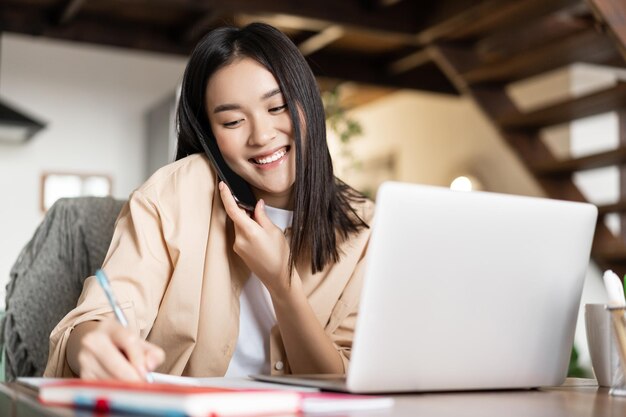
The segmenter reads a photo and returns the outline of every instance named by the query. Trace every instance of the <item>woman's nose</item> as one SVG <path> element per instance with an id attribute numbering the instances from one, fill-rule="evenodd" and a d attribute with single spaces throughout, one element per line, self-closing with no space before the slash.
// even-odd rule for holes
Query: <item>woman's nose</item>
<path id="1" fill-rule="evenodd" d="M 276 130 L 272 122 L 271 117 L 262 116 L 256 117 L 253 121 L 253 127 L 250 133 L 249 143 L 252 145 L 263 145 L 275 138 L 276 134 Z"/>

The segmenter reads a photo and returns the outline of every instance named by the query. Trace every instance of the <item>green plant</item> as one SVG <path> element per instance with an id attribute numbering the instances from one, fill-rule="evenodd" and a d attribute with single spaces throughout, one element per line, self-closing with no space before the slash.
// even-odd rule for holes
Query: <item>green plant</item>
<path id="1" fill-rule="evenodd" d="M 574 345 L 571 353 L 568 371 L 568 377 L 589 378 L 590 376 L 588 371 L 579 365 L 578 360 L 578 354 L 576 349 Z"/>
<path id="2" fill-rule="evenodd" d="M 361 124 L 356 120 L 348 116 L 347 111 L 340 103 L 340 97 L 339 88 L 337 87 L 323 93 L 322 97 L 326 114 L 326 119 L 330 128 L 336 133 L 339 139 L 342 144 L 347 144 L 354 138 L 360 136 L 363 132 Z"/>
<path id="3" fill-rule="evenodd" d="M 340 157 L 344 160 L 347 168 L 358 168 L 359 164 L 354 155 L 350 146 L 355 138 L 357 138 L 363 134 L 363 130 L 359 121 L 349 116 L 346 108 L 341 104 L 341 100 L 339 86 L 323 93 L 322 96 L 328 126 L 339 140 Z"/>

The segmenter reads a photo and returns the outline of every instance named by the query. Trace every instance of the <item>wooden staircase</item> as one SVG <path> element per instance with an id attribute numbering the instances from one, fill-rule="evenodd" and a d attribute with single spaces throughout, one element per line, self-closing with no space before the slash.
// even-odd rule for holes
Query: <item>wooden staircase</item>
<path id="1" fill-rule="evenodd" d="M 615 203 L 599 207 L 599 216 L 591 255 L 601 269 L 612 268 L 622 277 L 626 272 L 626 232 L 622 231 L 622 236 L 614 236 L 605 225 L 604 218 L 608 213 L 620 213 L 622 229 L 626 230 L 626 84 L 619 82 L 613 87 L 579 97 L 565 99 L 532 111 L 522 111 L 506 91 L 512 83 L 575 63 L 588 63 L 622 67 L 626 66 L 626 0 L 594 0 L 580 1 L 558 0 L 525 0 L 505 3 L 481 19 L 468 16 L 464 28 L 448 36 L 438 36 L 427 51 L 460 92 L 472 98 L 496 127 L 550 197 L 575 201 L 586 201 L 585 197 L 572 181 L 572 174 L 584 170 L 615 165 L 620 167 L 622 199 Z M 610 111 L 617 111 L 620 127 L 620 148 L 582 157 L 558 158 L 541 138 L 542 129 Z"/>

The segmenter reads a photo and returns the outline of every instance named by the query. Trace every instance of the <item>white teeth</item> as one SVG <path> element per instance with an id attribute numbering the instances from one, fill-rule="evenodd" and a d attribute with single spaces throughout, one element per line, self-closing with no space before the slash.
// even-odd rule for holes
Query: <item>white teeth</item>
<path id="1" fill-rule="evenodd" d="M 253 160 L 258 164 L 268 164 L 277 160 L 281 158 L 287 153 L 285 148 L 282 149 L 269 156 L 264 158 L 254 159 Z"/>

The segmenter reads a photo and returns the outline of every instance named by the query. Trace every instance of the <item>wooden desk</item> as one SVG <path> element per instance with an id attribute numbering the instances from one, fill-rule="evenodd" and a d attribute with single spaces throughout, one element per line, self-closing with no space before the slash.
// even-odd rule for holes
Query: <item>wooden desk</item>
<path id="1" fill-rule="evenodd" d="M 46 417 L 64 417 L 91 416 L 93 413 L 86 413 L 70 409 L 64 409 L 60 407 L 45 407 L 39 404 L 36 397 L 36 391 L 17 383 L 0 383 L 0 416 L 5 417 L 33 417 L 37 416 Z"/>
<path id="2" fill-rule="evenodd" d="M 606 388 L 598 388 L 593 380 L 570 379 L 561 387 L 524 391 L 479 392 L 395 395 L 396 404 L 392 409 L 379 412 L 363 412 L 341 413 L 342 417 L 451 417 L 466 416 L 489 417 L 534 417 L 538 416 L 553 417 L 626 417 L 626 397 L 611 397 Z M 37 402 L 34 391 L 17 384 L 0 384 L 0 416 L 7 417 L 96 417 L 92 412 L 56 407 L 44 407 Z M 333 414 L 325 417 L 338 417 Z M 105 417 L 101 413 L 97 417 Z"/>

